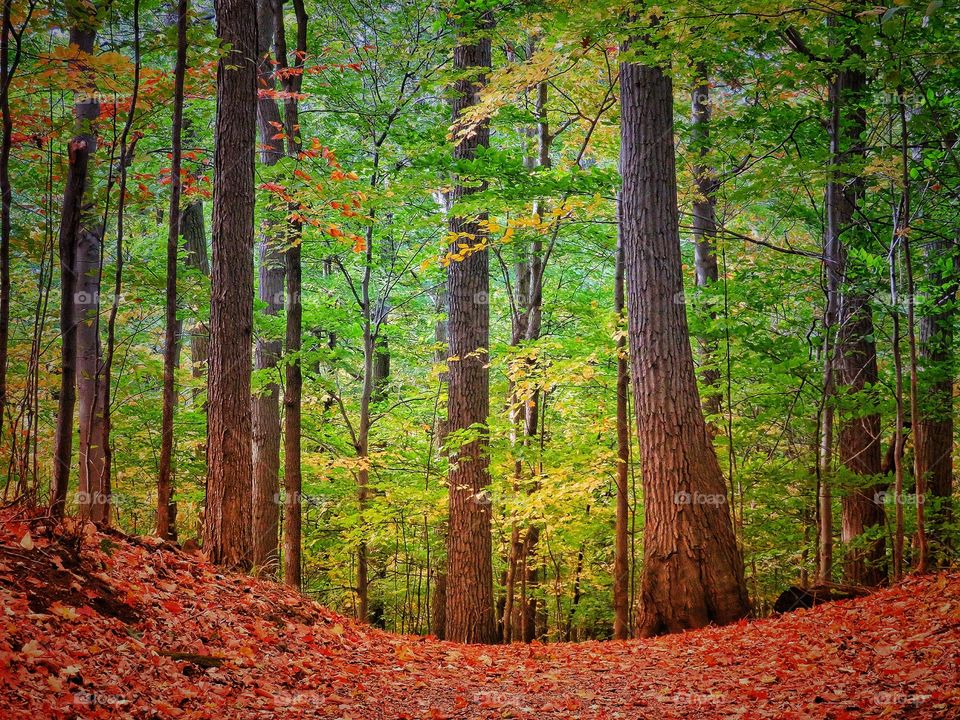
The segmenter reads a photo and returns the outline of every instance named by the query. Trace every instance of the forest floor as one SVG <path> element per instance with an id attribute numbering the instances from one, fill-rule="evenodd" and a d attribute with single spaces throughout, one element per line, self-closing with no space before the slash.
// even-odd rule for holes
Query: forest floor
<path id="1" fill-rule="evenodd" d="M 55 531 L 41 521 L 22 522 L 7 511 L 0 515 L 0 717 L 13 719 L 102 718 L 188 718 L 245 719 L 350 718 L 355 720 L 469 718 L 603 719 L 736 718 L 960 718 L 960 573 L 917 578 L 862 599 L 839 602 L 779 617 L 649 640 L 546 645 L 468 646 L 382 632 L 358 625 L 275 583 L 224 572 L 157 539 L 128 537 L 69 520 Z"/>

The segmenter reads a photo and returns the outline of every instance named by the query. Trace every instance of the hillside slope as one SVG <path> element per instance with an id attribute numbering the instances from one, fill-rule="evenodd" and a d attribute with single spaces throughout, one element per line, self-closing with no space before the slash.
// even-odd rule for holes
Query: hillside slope
<path id="1" fill-rule="evenodd" d="M 915 579 L 862 600 L 841 602 L 779 618 L 646 641 L 498 647 L 469 646 L 388 634 L 359 625 L 273 583 L 226 573 L 151 538 L 129 538 L 71 521 L 54 533 L 41 523 L 18 522 L 8 513 L 0 517 L 0 718 L 41 720 L 68 718 L 296 719 L 581 718 L 638 720 L 642 718 L 960 718 L 960 574 Z"/>

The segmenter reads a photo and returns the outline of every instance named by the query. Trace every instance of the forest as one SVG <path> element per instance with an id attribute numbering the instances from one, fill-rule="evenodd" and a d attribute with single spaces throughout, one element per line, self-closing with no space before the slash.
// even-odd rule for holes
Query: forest
<path id="1" fill-rule="evenodd" d="M 960 528 L 954 474 L 960 263 L 960 11 L 941 0 L 868 2 L 538 0 L 3 0 L 0 36 L 0 515 L 14 532 L 0 558 L 0 587 L 15 553 L 36 553 L 63 533 L 109 566 L 113 547 L 139 537 L 247 577 L 270 596 L 317 601 L 349 636 L 364 629 L 481 645 L 655 638 L 845 599 L 868 615 L 873 592 L 951 598 L 928 632 L 957 656 Z M 22 649 L 1 639 L 0 673 Z M 123 544 L 130 574 L 149 563 Z M 78 606 L 62 588 L 54 608 Z"/>

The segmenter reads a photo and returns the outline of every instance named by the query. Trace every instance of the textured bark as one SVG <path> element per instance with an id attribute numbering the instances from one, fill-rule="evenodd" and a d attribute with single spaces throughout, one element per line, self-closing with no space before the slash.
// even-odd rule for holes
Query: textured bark
<path id="1" fill-rule="evenodd" d="M 268 371 L 272 380 L 253 397 L 252 406 L 253 467 L 252 490 L 252 563 L 270 574 L 276 570 L 279 526 L 280 411 L 279 407 L 280 385 L 276 369 L 282 349 L 281 338 L 270 335 L 256 337 L 255 368 L 260 371 Z M 262 312 L 268 316 L 278 315 L 284 306 L 285 261 L 283 254 L 283 236 L 286 228 L 266 220 L 262 225 L 258 245 L 259 267 L 258 298 L 265 306 Z M 267 90 L 275 89 L 274 69 L 270 51 L 277 29 L 279 8 L 275 0 L 258 0 L 258 87 Z M 257 117 L 260 163 L 267 167 L 275 165 L 283 155 L 283 141 L 277 137 L 282 126 L 277 100 L 270 97 L 260 97 L 257 101 Z"/>
<path id="2" fill-rule="evenodd" d="M 621 100 L 621 231 L 624 243 L 629 335 L 637 429 L 643 468 L 643 485 L 645 501 L 644 561 L 637 620 L 638 635 L 647 636 L 736 621 L 749 612 L 742 562 L 734 536 L 723 477 L 700 406 L 684 305 L 675 301 L 683 292 L 682 284 L 673 135 L 672 81 L 662 69 L 626 62 L 620 66 Z"/>
<path id="3" fill-rule="evenodd" d="M 76 397 L 78 329 L 77 322 L 76 295 L 78 288 L 77 261 L 81 239 L 89 227 L 95 227 L 98 220 L 94 212 L 91 185 L 89 175 L 97 145 L 93 124 L 99 114 L 99 105 L 95 100 L 95 86 L 89 80 L 84 89 L 90 94 L 81 94 L 74 106 L 75 133 L 68 146 L 69 164 L 63 199 L 59 238 L 59 253 L 61 276 L 60 320 L 61 338 L 61 384 L 59 396 L 54 456 L 54 475 L 51 490 L 51 512 L 55 517 L 63 514 L 69 483 L 72 454 Z M 96 35 L 96 18 L 90 13 L 73 15 L 69 42 L 85 54 L 92 54 Z M 77 63 L 81 72 L 85 69 L 82 57 Z"/>
<path id="4" fill-rule="evenodd" d="M 94 207 L 92 173 L 97 141 L 93 127 L 89 126 L 90 156 L 81 221 L 76 236 L 74 314 L 76 331 L 79 462 L 78 506 L 82 517 L 101 520 L 109 493 L 104 450 L 101 439 L 104 419 L 103 410 L 108 399 L 107 387 L 101 376 L 100 308 L 101 290 L 103 225 Z M 92 77 L 75 107 L 75 116 L 79 122 L 92 123 L 99 114 L 99 105 Z M 93 52 L 94 30 L 81 30 L 71 30 L 71 44 L 75 33 L 83 43 L 89 42 L 89 51 L 80 41 L 76 44 L 85 52 Z M 77 17 L 78 26 L 90 22 L 89 18 Z"/>
<path id="5" fill-rule="evenodd" d="M 79 440 L 79 482 L 77 499 L 81 517 L 100 520 L 109 492 L 106 470 L 106 461 L 102 439 L 105 407 L 108 401 L 107 386 L 102 377 L 102 349 L 100 337 L 101 286 L 102 264 L 101 252 L 102 238 L 102 224 L 91 214 L 81 228 L 78 239 L 76 262 L 75 320 L 77 328 L 77 381 Z"/>
<path id="6" fill-rule="evenodd" d="M 68 174 L 64 191 L 59 237 L 61 364 L 61 376 L 55 438 L 53 481 L 51 487 L 50 507 L 53 517 L 61 517 L 64 512 L 70 475 L 74 429 L 74 415 L 76 396 L 76 326 L 74 315 L 76 237 L 79 233 L 90 151 L 89 139 L 79 136 L 71 140 L 68 147 L 69 159 Z"/>
<path id="7" fill-rule="evenodd" d="M 626 335 L 622 333 L 617 340 L 617 400 L 616 413 L 617 447 L 615 553 L 613 577 L 614 639 L 627 639 L 630 634 L 629 615 L 630 577 L 629 558 L 629 497 L 628 478 L 630 458 L 630 440 L 628 411 L 629 375 L 629 360 Z M 615 278 L 614 307 L 618 320 L 618 325 L 623 326 L 625 319 L 625 305 L 624 252 L 622 236 L 618 234 Z"/>
<path id="8" fill-rule="evenodd" d="M 302 585 L 301 568 L 301 498 L 302 486 L 301 463 L 301 419 L 302 369 L 299 359 L 287 364 L 285 372 L 284 463 L 285 516 L 283 553 L 284 557 L 284 580 L 286 584 L 298 588 Z M 300 353 L 302 341 L 301 265 L 301 251 L 298 243 L 286 251 L 286 267 L 288 286 L 286 348 L 288 354 Z M 294 230 L 298 235 L 300 231 L 298 226 Z"/>
<path id="9" fill-rule="evenodd" d="M 838 336 L 838 382 L 840 391 L 863 398 L 865 389 L 877 383 L 878 376 L 875 343 L 867 338 L 872 337 L 873 327 L 871 312 L 865 298 L 846 294 L 841 305 L 840 330 Z M 839 436 L 840 461 L 847 470 L 859 476 L 866 477 L 879 475 L 881 471 L 880 417 L 875 412 L 859 413 L 860 415 L 844 419 L 841 424 Z M 883 505 L 877 502 L 874 495 L 882 489 L 879 485 L 847 489 L 842 498 L 842 521 L 841 536 L 844 543 L 850 543 L 872 528 L 881 528 L 884 523 Z M 844 577 L 847 584 L 879 585 L 886 580 L 884 541 L 882 535 L 862 549 L 848 548 L 844 561 Z"/>
<path id="10" fill-rule="evenodd" d="M 209 367 L 208 378 L 208 458 L 204 536 L 205 551 L 213 562 L 230 567 L 249 567 L 251 558 L 251 397 L 250 388 L 253 305 L 254 178 L 256 83 L 256 8 L 253 0 L 216 0 L 218 38 L 232 49 L 218 63 L 214 198 L 213 203 L 213 247 Z"/>
<path id="11" fill-rule="evenodd" d="M 178 352 L 180 324 L 177 318 L 177 267 L 181 222 L 180 218 L 182 138 L 184 93 L 187 50 L 187 26 L 188 0 L 179 0 L 177 16 L 177 49 L 175 67 L 171 165 L 171 191 L 169 204 L 166 270 L 165 325 L 161 449 L 157 497 L 157 536 L 166 539 L 175 539 L 172 483 L 173 477 L 174 415 L 176 402 L 175 371 Z"/>
<path id="12" fill-rule="evenodd" d="M 859 175 L 852 175 L 844 168 L 862 159 L 864 151 L 861 138 L 866 126 L 865 114 L 859 103 L 863 95 L 866 79 L 860 70 L 843 69 L 837 73 L 830 86 L 831 120 L 829 126 L 831 149 L 831 178 L 828 184 L 825 202 L 829 272 L 838 273 L 840 284 L 847 278 L 847 247 L 856 242 L 857 210 L 862 201 L 863 183 Z M 878 375 L 872 316 L 868 298 L 854 289 L 840 286 L 837 310 L 836 364 L 835 387 L 842 403 L 871 404 L 867 393 L 877 383 Z M 865 477 L 879 474 L 881 469 L 880 416 L 873 410 L 854 409 L 843 413 L 839 430 L 839 459 L 843 467 L 857 476 Z M 874 500 L 879 487 L 866 486 L 846 489 L 841 500 L 841 539 L 848 544 L 872 528 L 883 526 L 884 519 L 883 506 Z M 875 585 L 885 581 L 886 572 L 883 566 L 884 546 L 882 537 L 862 549 L 849 549 L 844 559 L 844 575 L 846 583 Z"/>
<path id="13" fill-rule="evenodd" d="M 452 432 L 480 429 L 480 437 L 468 443 L 457 441 L 458 447 L 448 446 L 450 465 L 448 480 L 449 519 L 447 541 L 446 639 L 460 642 L 494 642 L 496 638 L 492 572 L 491 505 L 486 489 L 490 482 L 486 426 L 489 409 L 489 373 L 486 366 L 489 341 L 489 292 L 488 251 L 468 252 L 465 259 L 451 262 L 448 269 L 449 337 L 447 440 Z M 479 89 L 486 80 L 482 70 L 491 66 L 490 38 L 468 39 L 462 37 L 454 51 L 454 65 L 457 70 L 481 69 L 481 75 L 457 80 L 452 106 L 455 131 L 461 114 L 478 101 Z M 456 141 L 454 159 L 472 159 L 477 148 L 489 146 L 489 127 L 485 121 Z M 449 220 L 449 232 L 458 237 L 451 246 L 451 252 L 460 252 L 456 244 L 465 242 L 462 233 L 474 234 L 479 242 L 484 233 L 476 220 L 454 215 Z M 451 206 L 474 189 L 456 183 L 450 193 Z M 484 29 L 492 26 L 492 19 L 486 14 L 480 24 Z"/>
<path id="14" fill-rule="evenodd" d="M 301 496 L 302 490 L 301 445 L 302 369 L 300 358 L 287 363 L 285 372 L 284 463 L 284 487 L 285 491 L 283 551 L 284 563 L 284 583 L 299 589 L 302 584 L 302 568 L 301 547 L 302 537 Z M 288 354 L 296 356 L 302 347 L 301 225 L 292 219 L 288 226 L 285 260 L 288 288 L 286 299 L 286 350 Z M 285 101 L 285 123 L 289 156 L 297 158 L 301 149 L 297 100 L 293 96 L 301 90 L 302 73 L 293 73 L 284 82 L 284 89 L 292 96 Z M 308 18 L 302 0 L 293 0 L 296 22 L 296 44 L 295 67 L 302 68 L 307 49 L 306 35 Z M 278 65 L 285 69 L 287 53 L 283 15 L 278 9 L 275 42 Z"/>
<path id="15" fill-rule="evenodd" d="M 436 576 L 432 604 L 431 630 L 432 634 L 440 640 L 446 639 L 446 575 L 441 573 Z"/>

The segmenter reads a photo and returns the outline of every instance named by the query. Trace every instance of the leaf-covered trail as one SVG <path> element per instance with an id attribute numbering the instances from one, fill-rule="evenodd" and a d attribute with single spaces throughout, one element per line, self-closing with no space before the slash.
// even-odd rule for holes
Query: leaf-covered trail
<path id="1" fill-rule="evenodd" d="M 226 573 L 152 539 L 98 533 L 92 525 L 74 524 L 71 538 L 51 535 L 42 525 L 17 522 L 8 513 L 0 518 L 0 711 L 2 718 L 41 720 L 61 718 L 191 718 L 242 719 L 350 718 L 370 720 L 393 718 L 596 718 L 637 720 L 643 718 L 960 718 L 960 574 L 915 579 L 862 600 L 841 602 L 778 618 L 645 641 L 498 647 L 468 646 L 389 634 L 357 625 L 273 583 Z"/>

